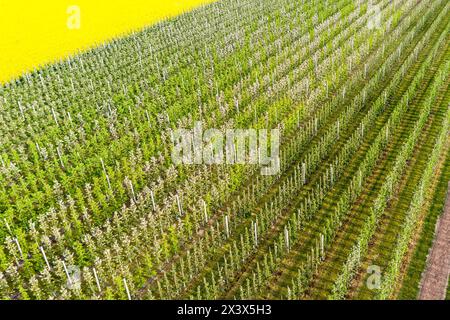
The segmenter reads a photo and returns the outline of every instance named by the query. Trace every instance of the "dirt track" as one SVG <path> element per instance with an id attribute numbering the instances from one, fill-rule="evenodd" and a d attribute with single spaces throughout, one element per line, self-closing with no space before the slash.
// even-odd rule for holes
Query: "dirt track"
<path id="1" fill-rule="evenodd" d="M 427 267 L 422 277 L 421 286 L 419 297 L 420 300 L 444 300 L 446 293 L 450 271 L 450 181 L 449 183 L 446 202 L 443 214 L 437 223 L 436 236 L 429 256 L 427 262 Z"/>

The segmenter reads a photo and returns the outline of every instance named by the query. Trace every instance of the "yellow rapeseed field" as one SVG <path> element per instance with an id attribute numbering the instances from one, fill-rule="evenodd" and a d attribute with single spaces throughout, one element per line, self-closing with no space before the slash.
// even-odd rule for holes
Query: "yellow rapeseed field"
<path id="1" fill-rule="evenodd" d="M 165 18 L 176 15 L 200 5 L 214 1 L 214 0 L 72 0 L 42 0 L 38 1 L 28 0 L 0 0 L 0 83 L 4 83 L 26 72 L 43 65 L 62 58 L 110 39 L 141 28 Z"/>

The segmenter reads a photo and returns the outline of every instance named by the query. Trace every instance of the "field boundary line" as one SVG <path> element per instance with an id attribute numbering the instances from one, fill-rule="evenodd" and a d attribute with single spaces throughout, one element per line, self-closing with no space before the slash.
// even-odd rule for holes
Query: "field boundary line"
<path id="1" fill-rule="evenodd" d="M 449 180 L 446 201 L 442 215 L 437 221 L 435 237 L 430 253 L 427 260 L 427 265 L 422 277 L 420 288 L 419 299 L 422 300 L 445 300 L 446 294 L 450 273 L 450 182 Z"/>

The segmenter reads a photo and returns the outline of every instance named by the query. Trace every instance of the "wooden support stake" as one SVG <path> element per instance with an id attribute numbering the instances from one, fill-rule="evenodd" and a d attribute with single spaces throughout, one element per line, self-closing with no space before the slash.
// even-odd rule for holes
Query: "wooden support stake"
<path id="1" fill-rule="evenodd" d="M 127 283 L 126 279 L 124 278 L 123 277 L 124 286 L 127 294 L 128 300 L 132 300 L 131 297 Z"/>
<path id="2" fill-rule="evenodd" d="M 23 253 L 19 242 L 17 238 L 14 238 L 14 240 L 18 248 L 19 252 L 21 256 L 22 257 L 23 257 Z"/>
<path id="3" fill-rule="evenodd" d="M 97 287 L 99 291 L 100 293 L 101 291 L 101 289 L 99 279 L 95 268 L 93 268 L 93 271 L 96 282 Z"/>
<path id="4" fill-rule="evenodd" d="M 41 245 L 39 248 L 42 254 L 46 264 L 49 270 L 51 269 L 50 265 L 47 258 L 43 247 Z"/>

